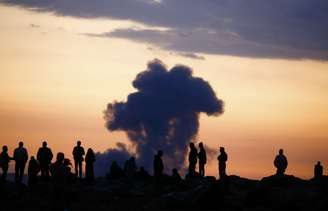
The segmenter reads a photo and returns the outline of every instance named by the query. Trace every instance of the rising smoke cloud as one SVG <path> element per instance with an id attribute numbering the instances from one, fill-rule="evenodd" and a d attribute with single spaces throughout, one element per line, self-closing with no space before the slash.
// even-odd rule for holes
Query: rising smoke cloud
<path id="1" fill-rule="evenodd" d="M 106 127 L 111 131 L 125 131 L 135 149 L 138 163 L 148 169 L 151 169 L 153 157 L 157 150 L 163 150 L 165 163 L 167 168 L 183 168 L 189 143 L 195 139 L 199 128 L 199 116 L 201 112 L 205 113 L 210 116 L 216 116 L 223 113 L 223 101 L 217 98 L 216 94 L 207 81 L 195 76 L 194 78 L 192 69 L 186 66 L 178 65 L 169 70 L 160 60 L 156 59 L 149 62 L 146 70 L 138 74 L 132 84 L 137 91 L 133 93 L 129 94 L 126 102 L 117 102 L 109 103 L 105 112 Z"/>

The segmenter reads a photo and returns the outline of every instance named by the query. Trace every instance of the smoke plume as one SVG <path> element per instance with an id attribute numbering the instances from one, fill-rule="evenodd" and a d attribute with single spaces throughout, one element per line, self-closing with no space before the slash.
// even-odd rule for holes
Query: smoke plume
<path id="1" fill-rule="evenodd" d="M 129 94 L 126 102 L 117 102 L 109 103 L 105 112 L 106 126 L 111 131 L 125 131 L 136 151 L 137 163 L 151 170 L 153 155 L 159 150 L 163 150 L 165 164 L 167 168 L 183 168 L 189 142 L 195 139 L 199 128 L 199 116 L 201 112 L 205 113 L 210 116 L 215 116 L 223 113 L 223 101 L 217 98 L 215 93 L 207 81 L 192 75 L 192 69 L 186 66 L 178 65 L 168 70 L 160 60 L 156 59 L 149 62 L 146 70 L 138 74 L 132 84 L 137 91 L 133 93 Z"/>

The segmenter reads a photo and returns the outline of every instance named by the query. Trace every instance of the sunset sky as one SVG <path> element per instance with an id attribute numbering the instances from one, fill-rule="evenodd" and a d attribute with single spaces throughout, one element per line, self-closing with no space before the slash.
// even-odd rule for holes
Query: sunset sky
<path id="1" fill-rule="evenodd" d="M 188 0 L 92 0 L 56 0 L 0 0 L 0 145 L 8 145 L 11 156 L 19 140 L 23 140 L 30 155 L 34 155 L 43 140 L 47 140 L 54 153 L 63 151 L 69 158 L 77 139 L 86 149 L 91 147 L 98 152 L 114 147 L 117 142 L 130 143 L 124 132 L 110 132 L 105 128 L 104 112 L 107 104 L 116 100 L 125 101 L 128 94 L 135 91 L 131 83 L 137 74 L 146 69 L 148 61 L 158 58 L 170 68 L 177 64 L 183 64 L 192 68 L 195 75 L 209 82 L 219 98 L 225 102 L 225 113 L 217 117 L 201 115 L 198 139 L 215 150 L 224 145 L 229 156 L 227 172 L 249 178 L 260 178 L 274 173 L 273 160 L 279 148 L 283 148 L 289 161 L 287 172 L 303 178 L 312 178 L 314 164 L 319 160 L 328 167 L 328 3 L 324 0 L 281 0 L 271 1 L 249 0 L 247 4 L 242 0 L 204 1 Z M 215 157 L 207 166 L 207 174 L 217 175 L 217 162 Z"/>

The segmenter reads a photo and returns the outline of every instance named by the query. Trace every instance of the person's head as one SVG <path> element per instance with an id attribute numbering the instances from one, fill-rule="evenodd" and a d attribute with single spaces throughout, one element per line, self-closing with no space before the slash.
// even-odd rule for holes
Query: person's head
<path id="1" fill-rule="evenodd" d="M 220 147 L 220 151 L 221 153 L 225 152 L 225 148 L 224 147 Z"/>
<path id="2" fill-rule="evenodd" d="M 35 158 L 36 157 L 32 156 L 31 155 L 30 160 L 35 160 Z"/>
<path id="3" fill-rule="evenodd" d="M 321 165 L 321 162 L 319 161 L 318 160 L 317 165 Z"/>
<path id="4" fill-rule="evenodd" d="M 2 148 L 3 151 L 6 152 L 8 151 L 8 148 L 5 144 Z"/>
<path id="5" fill-rule="evenodd" d="M 279 149 L 279 155 L 283 155 L 283 151 L 284 153 L 283 149 Z"/>
<path id="6" fill-rule="evenodd" d="M 19 147 L 23 147 L 24 144 L 21 140 L 19 143 Z"/>
<path id="7" fill-rule="evenodd" d="M 191 142 L 189 145 L 190 149 L 191 149 L 195 148 L 194 143 Z"/>
<path id="8" fill-rule="evenodd" d="M 65 158 L 64 161 L 64 165 L 67 166 L 71 166 L 72 165 L 70 160 L 67 158 Z"/>
<path id="9" fill-rule="evenodd" d="M 57 157 L 56 158 L 57 162 L 63 163 L 61 162 L 63 162 L 65 158 L 64 153 L 60 152 L 58 154 L 57 152 Z"/>
<path id="10" fill-rule="evenodd" d="M 172 171 L 173 174 L 178 174 L 178 170 L 175 168 L 173 168 Z"/>
<path id="11" fill-rule="evenodd" d="M 89 148 L 87 151 L 87 154 L 94 154 L 93 150 L 91 149 L 93 148 Z"/>
<path id="12" fill-rule="evenodd" d="M 81 146 L 81 141 L 79 139 L 77 142 L 77 146 Z"/>
<path id="13" fill-rule="evenodd" d="M 162 158 L 163 152 L 162 150 L 158 150 L 157 154 L 160 158 L 161 156 Z"/>
<path id="14" fill-rule="evenodd" d="M 43 147 L 47 147 L 47 142 L 45 141 L 43 141 L 42 145 Z"/>
<path id="15" fill-rule="evenodd" d="M 199 144 L 199 148 L 203 148 L 203 143 L 201 141 Z"/>
<path id="16" fill-rule="evenodd" d="M 133 161 L 135 161 L 135 157 L 131 156 L 129 159 L 129 161 L 135 162 Z"/>

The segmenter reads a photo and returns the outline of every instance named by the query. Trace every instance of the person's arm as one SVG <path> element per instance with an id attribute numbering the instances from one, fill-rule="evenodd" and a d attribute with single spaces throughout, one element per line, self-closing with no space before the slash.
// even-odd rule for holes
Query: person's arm
<path id="1" fill-rule="evenodd" d="M 25 151 L 24 155 L 25 153 L 25 158 L 24 159 L 26 163 L 28 160 L 28 153 L 26 149 L 23 151 Z"/>
<path id="2" fill-rule="evenodd" d="M 13 155 L 13 160 L 16 160 L 17 156 L 17 150 L 15 148 Z"/>
<path id="3" fill-rule="evenodd" d="M 51 161 L 53 158 L 53 154 L 50 148 L 49 151 L 49 160 Z"/>

